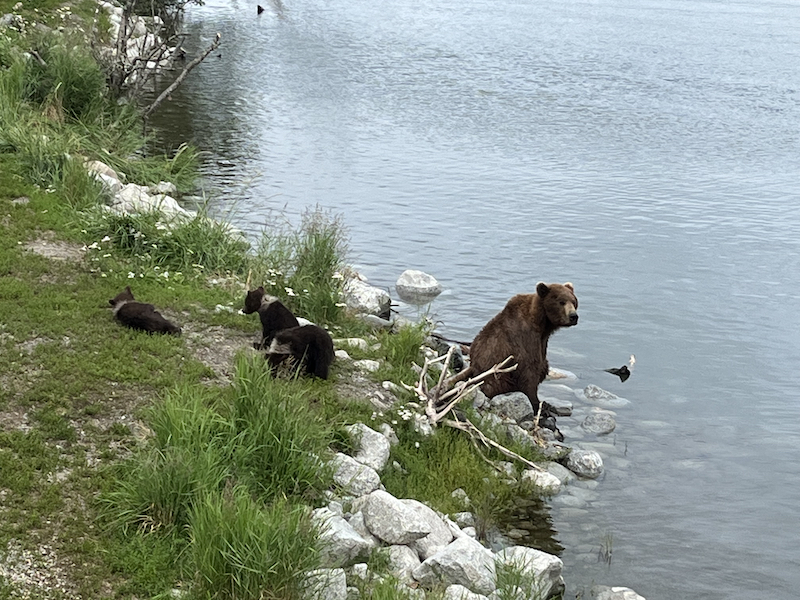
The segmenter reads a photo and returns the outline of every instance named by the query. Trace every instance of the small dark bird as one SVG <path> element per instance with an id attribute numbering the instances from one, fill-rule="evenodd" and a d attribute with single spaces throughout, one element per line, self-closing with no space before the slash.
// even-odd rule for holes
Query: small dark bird
<path id="1" fill-rule="evenodd" d="M 604 369 L 604 371 L 616 375 L 620 378 L 621 382 L 624 382 L 630 377 L 631 373 L 627 365 L 623 365 L 622 367 L 618 368 L 614 368 Z"/>
<path id="2" fill-rule="evenodd" d="M 259 15 L 263 13 L 265 9 L 260 5 L 258 5 L 257 8 L 257 14 L 259 14 Z"/>

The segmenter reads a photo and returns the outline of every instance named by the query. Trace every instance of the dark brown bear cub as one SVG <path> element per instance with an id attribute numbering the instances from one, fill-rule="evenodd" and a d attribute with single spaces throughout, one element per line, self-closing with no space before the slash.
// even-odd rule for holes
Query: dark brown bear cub
<path id="1" fill-rule="evenodd" d="M 261 342 L 253 344 L 256 349 L 268 348 L 277 332 L 286 329 L 299 326 L 299 322 L 292 312 L 276 298 L 266 294 L 264 289 L 262 285 L 257 289 L 248 291 L 245 300 L 243 314 L 258 312 L 262 326 L 262 335 Z"/>
<path id="2" fill-rule="evenodd" d="M 135 301 L 130 286 L 126 286 L 125 290 L 109 301 L 115 316 L 123 325 L 133 329 L 145 331 L 149 333 L 162 333 L 176 335 L 181 334 L 181 328 L 177 326 L 162 316 L 153 305 Z"/>
<path id="3" fill-rule="evenodd" d="M 248 291 L 245 301 L 245 306 L 242 312 L 246 314 L 258 312 L 262 326 L 261 342 L 253 345 L 258 349 L 263 348 L 267 350 L 267 357 L 273 374 L 277 372 L 277 367 L 291 356 L 299 363 L 304 363 L 306 372 L 311 375 L 324 379 L 328 379 L 330 366 L 334 358 L 333 342 L 329 333 L 319 326 L 311 324 L 300 326 L 298 321 L 291 311 L 276 298 L 267 295 L 261 285 L 258 289 Z"/>
<path id="4" fill-rule="evenodd" d="M 513 355 L 517 370 L 489 377 L 483 382 L 482 391 L 490 397 L 519 390 L 527 395 L 535 410 L 539 410 L 538 387 L 548 374 L 547 347 L 549 338 L 558 328 L 575 326 L 578 322 L 578 302 L 571 283 L 549 285 L 539 282 L 535 294 L 520 294 L 511 298 L 501 312 L 488 322 L 475 338 L 470 348 L 470 366 L 450 380 L 453 383 L 478 375 Z"/>
<path id="5" fill-rule="evenodd" d="M 276 332 L 267 351 L 267 357 L 274 373 L 277 366 L 290 356 L 299 361 L 304 361 L 306 373 L 324 379 L 328 379 L 330 366 L 334 358 L 334 347 L 330 334 L 324 329 L 316 325 L 311 324 L 286 329 Z"/>

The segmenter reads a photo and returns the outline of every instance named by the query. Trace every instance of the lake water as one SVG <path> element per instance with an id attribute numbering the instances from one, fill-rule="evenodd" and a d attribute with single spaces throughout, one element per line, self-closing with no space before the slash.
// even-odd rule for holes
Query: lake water
<path id="1" fill-rule="evenodd" d="M 618 428 L 606 442 L 620 449 L 585 505 L 577 509 L 554 504 L 553 523 L 562 544 L 569 598 L 597 583 L 630 586 L 648 599 L 794 599 L 800 595 L 800 194 L 800 5 L 799 1 L 608 0 L 561 2 L 494 0 L 365 1 L 276 0 L 258 17 L 255 2 L 211 0 L 187 14 L 190 54 L 221 31 L 222 49 L 197 68 L 154 119 L 168 145 L 190 140 L 205 151 L 202 174 L 213 207 L 254 236 L 280 214 L 292 219 L 314 204 L 341 215 L 351 234 L 352 259 L 375 285 L 390 287 L 405 268 L 421 269 L 437 277 L 447 290 L 431 307 L 443 335 L 469 340 L 512 294 L 532 291 L 539 280 L 574 283 L 580 302 L 581 323 L 551 339 L 551 364 L 577 373 L 574 389 L 593 383 L 632 401 L 617 411 Z M 623 384 L 600 369 L 624 365 L 631 353 L 638 358 L 633 376 Z M 598 560 L 598 549 L 613 543 L 612 561 Z"/>

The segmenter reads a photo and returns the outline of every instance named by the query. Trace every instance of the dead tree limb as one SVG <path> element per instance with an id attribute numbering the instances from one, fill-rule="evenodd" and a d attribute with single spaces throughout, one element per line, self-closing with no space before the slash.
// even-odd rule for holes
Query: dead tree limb
<path id="1" fill-rule="evenodd" d="M 220 33 L 217 33 L 213 42 L 204 52 L 189 63 L 186 66 L 180 74 L 171 85 L 166 88 L 144 112 L 143 119 L 146 121 L 155 109 L 180 85 L 189 73 L 192 70 L 205 59 L 208 55 L 219 47 L 221 37 Z"/>
<path id="2" fill-rule="evenodd" d="M 497 450 L 508 457 L 523 463 L 527 467 L 539 471 L 545 471 L 541 467 L 518 454 L 506 448 L 488 437 L 484 434 L 473 424 L 468 420 L 461 421 L 457 420 L 448 419 L 442 422 L 448 426 L 468 433 L 474 440 L 477 439 L 487 446 Z"/>

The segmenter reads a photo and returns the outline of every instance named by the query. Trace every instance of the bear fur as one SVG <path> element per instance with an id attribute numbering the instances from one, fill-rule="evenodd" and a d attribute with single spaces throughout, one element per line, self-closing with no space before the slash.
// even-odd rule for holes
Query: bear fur
<path id="1" fill-rule="evenodd" d="M 276 332 L 267 351 L 267 358 L 274 374 L 279 365 L 290 356 L 300 363 L 304 361 L 306 373 L 324 379 L 328 379 L 330 366 L 334 358 L 334 347 L 332 339 L 329 333 L 321 327 L 311 324 L 286 329 Z"/>
<path id="2" fill-rule="evenodd" d="M 298 320 L 291 311 L 276 298 L 266 294 L 264 289 L 262 285 L 257 289 L 248 291 L 245 300 L 243 314 L 258 312 L 262 326 L 262 337 L 260 342 L 253 345 L 257 349 L 265 349 L 269 347 L 275 335 L 279 331 L 299 326 Z"/>
<path id="3" fill-rule="evenodd" d="M 153 305 L 135 301 L 130 286 L 126 286 L 125 290 L 113 298 L 109 300 L 114 316 L 124 325 L 133 329 L 145 331 L 149 333 L 161 333 L 175 335 L 181 335 L 181 328 L 177 326 L 162 316 Z"/>
<path id="4" fill-rule="evenodd" d="M 247 314 L 258 312 L 262 326 L 262 337 L 260 343 L 253 344 L 256 349 L 267 349 L 266 356 L 273 374 L 277 373 L 278 366 L 291 356 L 297 363 L 304 363 L 306 372 L 311 375 L 324 379 L 328 379 L 330 366 L 334 358 L 334 348 L 331 336 L 325 329 L 313 324 L 300 325 L 299 321 L 291 311 L 276 298 L 266 294 L 264 289 L 262 285 L 257 289 L 248 291 L 242 313 Z"/>
<path id="5" fill-rule="evenodd" d="M 546 284 L 540 281 L 537 285 L 535 294 L 519 294 L 511 298 L 501 312 L 488 322 L 476 336 L 470 347 L 470 366 L 449 381 L 454 383 L 479 375 L 512 355 L 518 367 L 513 371 L 490 376 L 483 382 L 482 391 L 489 397 L 520 390 L 527 395 L 535 410 L 539 410 L 538 387 L 548 374 L 547 346 L 550 336 L 559 328 L 575 326 L 578 322 L 578 302 L 572 283 L 558 284 Z M 549 411 L 543 410 L 544 415 L 549 416 Z"/>

